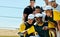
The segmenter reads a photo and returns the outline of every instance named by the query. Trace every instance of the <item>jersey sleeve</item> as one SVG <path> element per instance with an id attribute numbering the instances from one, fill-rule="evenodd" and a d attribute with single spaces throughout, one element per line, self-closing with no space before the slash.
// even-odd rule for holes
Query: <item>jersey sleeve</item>
<path id="1" fill-rule="evenodd" d="M 28 34 L 34 33 L 35 31 L 34 26 L 31 26 L 27 31 Z"/>
<path id="2" fill-rule="evenodd" d="M 27 14 L 28 10 L 28 8 L 25 8 L 23 14 Z"/>
<path id="3" fill-rule="evenodd" d="M 26 27 L 23 22 L 20 26 L 19 31 L 19 32 L 23 32 L 25 29 Z"/>

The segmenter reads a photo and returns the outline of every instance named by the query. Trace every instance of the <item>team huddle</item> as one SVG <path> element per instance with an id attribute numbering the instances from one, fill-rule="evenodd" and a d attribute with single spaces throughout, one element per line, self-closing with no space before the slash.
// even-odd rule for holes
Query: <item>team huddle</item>
<path id="1" fill-rule="evenodd" d="M 19 33 L 20 37 L 57 37 L 57 31 L 60 31 L 60 27 L 59 29 L 60 23 L 60 5 L 56 3 L 56 0 L 43 0 L 45 1 L 45 5 L 42 7 L 38 6 L 34 7 L 35 1 L 36 0 L 30 0 L 30 5 L 25 8 L 23 14 L 23 21 L 20 25 L 19 31 L 18 35 Z"/>

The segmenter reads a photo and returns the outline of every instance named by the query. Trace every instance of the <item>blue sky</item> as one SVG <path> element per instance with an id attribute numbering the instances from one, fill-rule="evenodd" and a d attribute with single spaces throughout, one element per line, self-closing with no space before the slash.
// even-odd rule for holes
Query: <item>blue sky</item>
<path id="1" fill-rule="evenodd" d="M 29 5 L 29 0 L 0 0 L 0 29 L 2 27 L 6 27 L 19 28 L 20 23 L 22 20 L 23 9 L 28 5 Z M 36 3 L 34 4 L 41 6 L 45 5 L 44 4 L 43 0 L 36 0 Z M 59 0 L 57 0 L 57 1 L 60 5 Z"/>

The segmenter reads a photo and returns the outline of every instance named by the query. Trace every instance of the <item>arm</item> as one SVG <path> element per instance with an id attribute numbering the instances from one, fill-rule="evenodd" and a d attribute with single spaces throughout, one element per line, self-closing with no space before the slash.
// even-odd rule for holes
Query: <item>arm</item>
<path id="1" fill-rule="evenodd" d="M 23 19 L 25 22 L 27 15 L 27 14 L 23 14 Z"/>
<path id="2" fill-rule="evenodd" d="M 25 21 L 27 17 L 28 12 L 28 8 L 25 8 L 23 14 L 23 20 Z"/>
<path id="3" fill-rule="evenodd" d="M 35 32 L 34 26 L 31 26 L 28 30 L 27 28 L 27 33 L 30 34 Z"/>
<path id="4" fill-rule="evenodd" d="M 26 26 L 23 24 L 21 24 L 19 30 L 19 32 L 23 32 L 25 30 Z"/>

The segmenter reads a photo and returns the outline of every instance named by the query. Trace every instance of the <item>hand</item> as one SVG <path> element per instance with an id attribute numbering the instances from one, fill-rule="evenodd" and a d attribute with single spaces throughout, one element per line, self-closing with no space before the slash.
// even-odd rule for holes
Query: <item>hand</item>
<path id="1" fill-rule="evenodd" d="M 44 25 L 43 30 L 47 30 L 48 28 L 49 27 L 45 26 Z"/>
<path id="2" fill-rule="evenodd" d="M 21 33 L 25 34 L 27 33 L 27 32 L 26 30 Z"/>
<path id="3" fill-rule="evenodd" d="M 17 33 L 20 34 L 20 32 Z"/>

